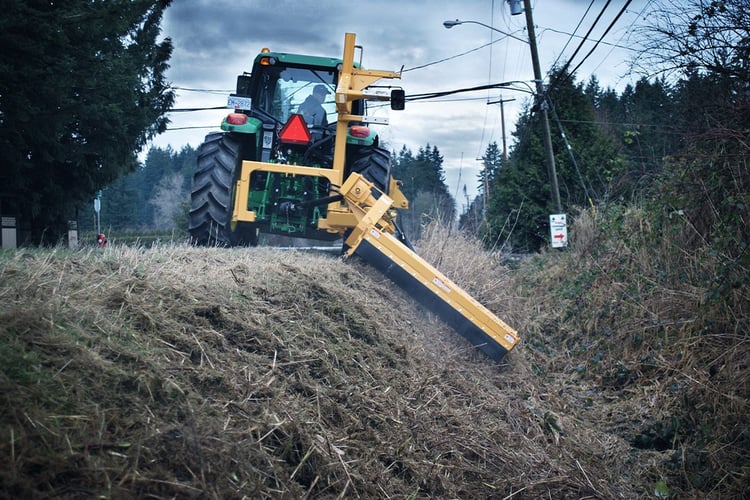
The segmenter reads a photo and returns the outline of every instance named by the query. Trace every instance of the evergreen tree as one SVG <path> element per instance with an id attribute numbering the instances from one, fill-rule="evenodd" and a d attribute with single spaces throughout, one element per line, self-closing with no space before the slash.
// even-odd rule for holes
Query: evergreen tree
<path id="1" fill-rule="evenodd" d="M 650 193 L 648 208 L 665 224 L 686 224 L 694 240 L 680 251 L 701 259 L 707 255 L 716 260 L 715 276 L 707 277 L 708 285 L 707 298 L 730 304 L 743 304 L 747 300 L 735 290 L 750 279 L 750 225 L 750 105 L 748 82 L 750 78 L 750 11 L 745 0 L 700 1 L 692 0 L 684 5 L 662 9 L 645 30 L 647 47 L 653 49 L 642 56 L 656 68 L 682 77 L 673 86 L 674 120 L 681 142 L 667 159 Z"/>
<path id="2" fill-rule="evenodd" d="M 135 215 L 135 223 L 136 227 L 151 227 L 154 223 L 154 210 L 155 194 L 160 183 L 164 178 L 172 174 L 174 170 L 174 151 L 169 145 L 166 149 L 158 148 L 150 148 L 143 167 L 139 169 L 137 176 L 134 176 L 134 180 L 138 185 L 138 189 L 140 200 L 140 204 Z"/>
<path id="3" fill-rule="evenodd" d="M 587 84 L 585 88 L 584 93 L 590 101 L 593 108 L 594 119 L 599 128 L 606 134 L 613 143 L 621 143 L 623 135 L 622 124 L 625 115 L 622 103 L 616 91 L 610 88 L 602 89 L 596 77 L 592 76 Z"/>
<path id="4" fill-rule="evenodd" d="M 484 196 L 494 182 L 497 175 L 503 165 L 503 154 L 495 141 L 493 141 L 488 146 L 482 158 L 483 167 L 478 176 L 478 192 Z"/>
<path id="5" fill-rule="evenodd" d="M 618 147 L 595 123 L 592 100 L 585 93 L 582 85 L 574 83 L 572 76 L 558 69 L 550 75 L 550 89 L 554 89 L 550 112 L 553 146 L 562 203 L 566 210 L 602 201 L 611 197 L 614 183 L 624 173 L 624 166 L 618 155 Z M 515 129 L 516 143 L 512 150 L 508 165 L 500 170 L 491 189 L 484 237 L 489 245 L 494 246 L 506 241 L 516 250 L 535 251 L 548 241 L 548 216 L 554 209 L 549 193 L 549 181 L 545 165 L 543 143 L 541 135 L 540 115 L 527 113 L 520 117 Z"/>
<path id="6" fill-rule="evenodd" d="M 95 192 L 122 175 L 137 168 L 136 156 L 148 139 L 166 129 L 165 112 L 173 105 L 174 95 L 164 77 L 172 47 L 170 40 L 159 41 L 161 17 L 171 0 L 109 0 L 73 1 L 11 0 L 4 3 L 3 15 L 0 19 L 0 118 L 0 195 L 3 213 L 17 216 L 28 231 L 22 236 L 34 242 L 54 242 L 66 230 L 66 221 L 73 218 L 76 206 L 93 198 Z"/>
<path id="7" fill-rule="evenodd" d="M 503 165 L 503 156 L 502 152 L 494 140 L 488 146 L 482 158 L 483 167 L 478 176 L 478 194 L 469 204 L 459 218 L 459 229 L 478 235 L 486 218 L 487 208 L 489 201 L 488 193 Z"/>
<path id="8" fill-rule="evenodd" d="M 627 147 L 628 155 L 636 169 L 643 176 L 659 169 L 663 157 L 674 152 L 678 148 L 674 141 L 680 137 L 675 133 L 675 126 L 669 86 L 663 78 L 651 82 L 643 78 L 636 83 L 635 87 L 626 88 L 622 96 L 622 102 L 624 110 L 623 121 L 625 125 L 623 137 Z"/>
<path id="9" fill-rule="evenodd" d="M 190 185 L 196 164 L 197 151 L 188 145 L 176 153 L 171 147 L 163 148 L 151 147 L 142 166 L 135 171 L 118 179 L 103 189 L 101 205 L 101 215 L 102 225 L 107 231 L 165 229 L 187 230 L 187 211 L 189 207 Z M 78 212 L 79 229 L 86 231 L 95 230 L 95 221 L 91 201 L 81 205 Z"/>
<path id="10" fill-rule="evenodd" d="M 445 176 L 443 168 L 443 157 L 436 146 L 428 144 L 424 147 L 420 147 L 416 156 L 404 145 L 398 154 L 392 155 L 392 170 L 394 177 L 403 182 L 402 191 L 410 201 L 410 209 L 401 213 L 402 225 L 407 235 L 411 238 L 416 239 L 420 236 L 422 227 L 432 221 L 438 221 L 442 223 L 452 223 L 455 216 L 455 202 L 451 196 L 445 181 Z"/>
<path id="11" fill-rule="evenodd" d="M 480 236 L 481 227 L 485 218 L 484 196 L 480 194 L 471 200 L 468 199 L 468 195 L 466 193 L 466 185 L 464 185 L 464 195 L 466 199 L 466 204 L 464 210 L 459 217 L 458 225 L 459 229 L 478 237 Z"/>

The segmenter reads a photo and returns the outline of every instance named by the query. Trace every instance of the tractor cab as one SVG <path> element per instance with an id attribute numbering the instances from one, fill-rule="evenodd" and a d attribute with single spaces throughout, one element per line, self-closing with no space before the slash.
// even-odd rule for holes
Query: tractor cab
<path id="1" fill-rule="evenodd" d="M 329 169 L 333 160 L 334 135 L 336 131 L 337 111 L 335 95 L 342 63 L 341 59 L 273 52 L 263 48 L 254 61 L 252 72 L 238 75 L 236 92 L 229 96 L 228 107 L 234 110 L 223 121 L 221 127 L 223 131 L 248 134 L 262 138 L 261 143 L 245 150 L 244 156 L 249 159 L 295 163 L 303 161 Z M 377 134 L 366 127 L 357 127 L 353 136 L 350 132 L 347 143 L 371 146 L 377 144 Z M 365 99 L 359 99 L 352 102 L 352 113 L 359 115 L 365 114 Z M 301 131 L 300 122 L 306 127 L 308 134 Z"/>
<path id="2" fill-rule="evenodd" d="M 325 128 L 336 123 L 336 108 L 335 95 L 341 63 L 340 59 L 273 52 L 263 49 L 255 59 L 251 73 L 244 73 L 238 76 L 236 93 L 230 96 L 228 106 L 240 112 L 259 118 L 265 122 L 270 118 L 281 126 L 285 125 L 293 114 L 303 114 L 309 128 Z M 365 100 L 357 100 L 353 105 L 354 114 L 364 114 Z M 320 113 L 313 116 L 306 111 L 316 104 L 320 105 Z M 318 130 L 319 136 L 324 134 Z"/>

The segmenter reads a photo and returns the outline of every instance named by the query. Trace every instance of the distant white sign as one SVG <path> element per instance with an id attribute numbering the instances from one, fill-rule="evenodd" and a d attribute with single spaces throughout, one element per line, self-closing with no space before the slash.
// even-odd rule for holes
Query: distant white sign
<path id="1" fill-rule="evenodd" d="M 559 248 L 566 247 L 568 243 L 566 215 L 564 214 L 551 214 L 549 217 L 550 222 L 551 244 L 552 248 Z"/>

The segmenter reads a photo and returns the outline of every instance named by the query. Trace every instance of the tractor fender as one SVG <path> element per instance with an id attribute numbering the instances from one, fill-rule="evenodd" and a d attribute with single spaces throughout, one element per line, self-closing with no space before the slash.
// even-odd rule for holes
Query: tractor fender
<path id="1" fill-rule="evenodd" d="M 364 137 L 360 134 L 354 135 L 352 133 L 352 128 L 350 127 L 347 132 L 347 141 L 346 141 L 348 145 L 366 146 L 377 146 L 379 141 L 377 133 L 372 130 L 368 128 L 362 127 L 358 127 L 360 131 L 367 130 L 368 135 Z"/>
<path id="2" fill-rule="evenodd" d="M 228 132 L 247 134 L 259 134 L 262 130 L 262 123 L 259 119 L 252 117 L 248 117 L 247 122 L 241 125 L 228 123 L 227 117 L 224 117 L 221 124 L 221 130 Z"/>

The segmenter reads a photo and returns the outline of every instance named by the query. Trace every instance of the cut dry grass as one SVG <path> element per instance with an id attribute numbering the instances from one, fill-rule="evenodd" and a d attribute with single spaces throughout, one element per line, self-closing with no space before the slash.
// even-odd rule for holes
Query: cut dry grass
<path id="1" fill-rule="evenodd" d="M 628 354 L 615 358 L 617 342 L 653 326 L 646 312 L 610 335 L 592 335 L 615 323 L 582 319 L 605 300 L 595 293 L 577 306 L 575 294 L 560 302 L 538 290 L 564 281 L 565 258 L 547 254 L 510 272 L 470 240 L 436 230 L 420 241 L 420 253 L 521 332 L 524 341 L 498 365 L 488 360 L 375 271 L 355 259 L 344 264 L 334 256 L 263 248 L 235 250 L 169 246 L 146 249 L 111 247 L 101 251 L 19 251 L 0 255 L 0 384 L 5 401 L 0 417 L 0 452 L 8 464 L 0 470 L 3 497 L 31 497 L 374 498 L 629 498 L 650 496 L 657 481 L 666 479 L 672 491 L 698 497 L 700 492 L 738 493 L 737 464 L 746 458 L 738 441 L 703 449 L 736 462 L 725 466 L 727 477 L 704 488 L 681 486 L 671 474 L 695 472 L 685 460 L 671 469 L 675 449 L 638 448 L 631 438 L 647 422 L 666 422 L 684 393 L 671 391 L 676 380 L 694 397 L 725 393 L 729 388 L 695 374 L 701 361 L 695 337 L 681 331 L 679 347 L 684 353 L 678 374 L 667 350 L 655 352 L 654 358 L 631 365 L 642 352 L 628 343 Z M 636 382 L 612 387 L 618 360 L 639 377 Z M 596 369 L 587 361 L 606 339 L 610 344 Z M 722 338 L 736 351 L 724 352 L 727 362 L 745 354 L 741 344 Z M 746 411 L 746 392 L 731 395 L 737 412 Z M 580 318 L 571 316 L 571 307 L 580 307 Z M 635 300 L 626 307 L 639 310 Z"/>
<path id="2" fill-rule="evenodd" d="M 582 471 L 545 451 L 553 434 L 545 427 L 540 401 L 510 396 L 528 384 L 522 359 L 503 368 L 468 350 L 466 342 L 414 307 L 410 301 L 367 267 L 325 256 L 268 249 L 234 250 L 165 247 L 146 250 L 111 247 L 102 252 L 26 251 L 3 255 L 1 297 L 4 407 L 2 453 L 9 461 L 1 473 L 4 494 L 19 497 L 47 496 L 266 497 L 470 497 L 523 493 L 576 498 L 591 487 Z M 610 487 L 593 473 L 600 490 Z"/>

